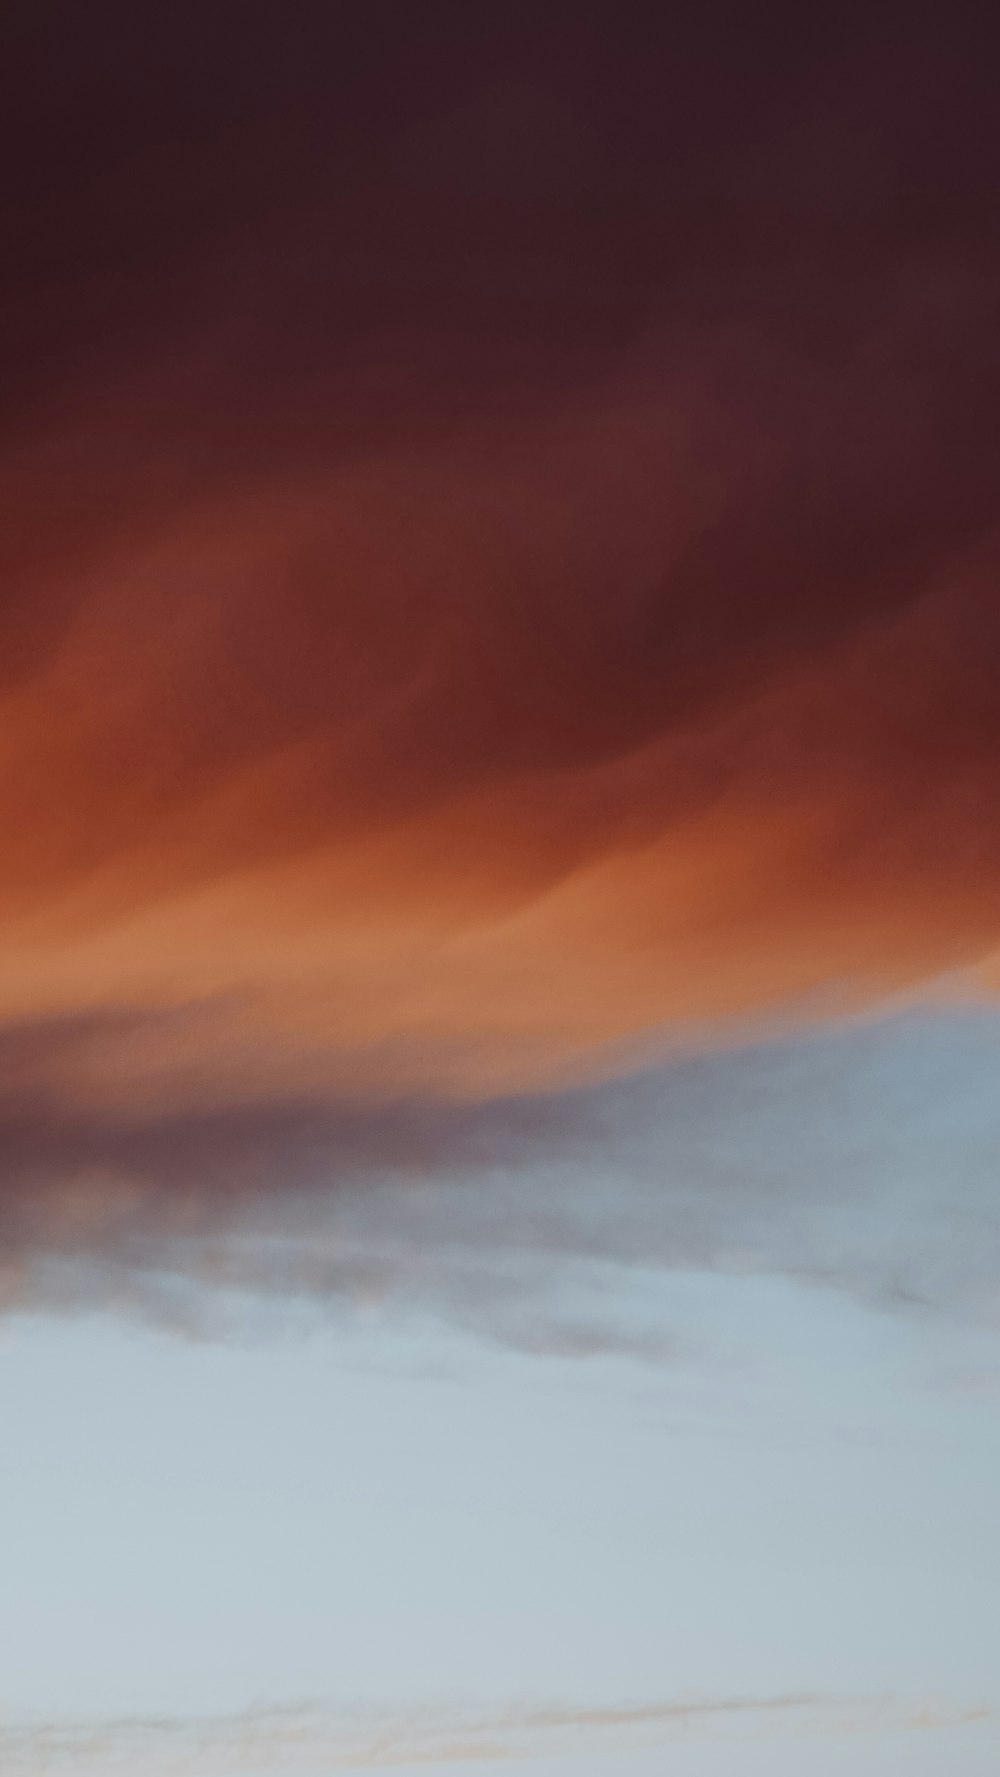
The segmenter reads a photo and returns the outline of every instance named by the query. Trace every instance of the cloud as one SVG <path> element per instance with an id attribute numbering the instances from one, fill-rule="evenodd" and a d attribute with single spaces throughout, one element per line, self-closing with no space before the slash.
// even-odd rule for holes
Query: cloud
<path id="1" fill-rule="evenodd" d="M 628 1100 L 600 1099 L 599 1085 L 673 1056 L 910 997 L 980 992 L 997 968 L 997 481 L 994 196 L 1000 160 L 992 91 L 972 58 L 917 26 L 887 54 L 849 19 L 786 35 L 779 53 L 688 24 L 507 8 L 501 21 L 447 6 L 418 29 L 395 7 L 305 10 L 267 34 L 219 0 L 141 24 L 111 4 L 108 31 L 54 3 L 12 12 L 3 122 L 10 397 L 0 429 L 0 491 L 10 518 L 0 542 L 0 969 L 3 997 L 0 1209 L 12 1300 L 102 1296 L 139 1278 L 219 1277 L 324 1297 L 402 1287 L 415 1258 L 357 1221 L 388 1201 L 404 1227 L 405 1181 L 455 1181 L 447 1212 L 466 1226 L 469 1174 L 485 1184 L 464 1244 L 438 1227 L 415 1252 L 444 1293 L 531 1345 L 543 1341 L 528 1263 L 507 1258 L 523 1166 L 611 1165 Z M 723 1222 L 768 1265 L 860 1280 L 859 1255 L 821 1252 L 799 1227 L 818 1193 L 733 1217 L 731 1194 L 706 1189 L 703 1208 L 673 1183 L 662 1201 L 633 1190 L 654 1263 L 717 1263 Z M 632 1258 L 609 1204 L 560 1183 L 549 1244 Z M 615 1341 L 582 1302 L 556 1338 L 568 1350 Z M 499 1252 L 484 1295 L 486 1231 Z M 924 1287 L 908 1255 L 899 1290 Z"/>
<path id="2" fill-rule="evenodd" d="M 452 460 L 369 464 L 220 501 L 210 494 L 143 540 L 104 538 L 73 620 L 0 708 L 0 812 L 9 835 L 2 883 L 8 1007 L 20 1019 L 89 1018 L 111 1006 L 149 1015 L 141 1041 L 92 1043 L 85 1090 L 128 1101 L 229 1102 L 295 1090 L 489 1095 L 615 1071 L 659 1031 L 767 1013 L 825 991 L 857 1004 L 987 960 L 996 944 L 992 802 L 997 753 L 987 661 L 993 649 L 993 541 L 976 532 L 861 595 L 847 569 L 825 593 L 815 579 L 833 547 L 853 561 L 860 542 L 828 536 L 834 514 L 803 518 L 802 558 L 786 563 L 793 439 L 761 480 L 759 439 L 727 494 L 728 467 L 714 466 L 710 502 L 668 434 L 692 426 L 666 380 L 654 415 L 631 412 L 632 393 L 604 398 L 491 456 L 490 441 L 455 440 Z M 845 464 L 818 464 L 832 505 L 851 504 Z M 887 555 L 914 550 L 911 510 Z M 857 477 L 856 438 L 838 439 L 830 432 Z M 623 454 L 639 465 L 622 488 L 617 467 Z"/>
<path id="3" fill-rule="evenodd" d="M 842 1291 L 885 1312 L 947 1314 L 986 1323 L 995 1317 L 1000 1241 L 995 1198 L 997 1020 L 984 1009 L 975 1015 L 907 1015 L 684 1060 L 616 1085 L 473 1102 L 294 1099 L 234 1108 L 131 1113 L 26 1091 L 41 1053 L 59 1077 L 94 1029 L 77 1025 L 8 1033 L 1 1047 L 7 1093 L 0 1092 L 0 1238 L 4 1250 L 3 1301 L 8 1310 L 116 1307 L 196 1332 L 222 1332 L 299 1314 L 445 1320 L 475 1336 L 549 1358 L 674 1362 L 688 1355 L 671 1330 L 667 1278 L 682 1273 L 775 1276 Z"/>
<path id="4" fill-rule="evenodd" d="M 138 1719 L 104 1723 L 10 1726 L 0 1731 L 5 1768 L 28 1777 L 36 1771 L 78 1773 L 141 1769 L 151 1776 L 180 1768 L 194 1776 L 224 1777 L 248 1767 L 273 1772 L 396 1769 L 517 1761 L 559 1752 L 580 1754 L 594 1745 L 624 1753 L 694 1733 L 805 1735 L 945 1729 L 992 1718 L 991 1710 L 909 1706 L 890 1699 L 789 1697 L 659 1702 L 600 1707 L 514 1705 L 497 1711 L 424 1707 L 419 1710 L 338 1709 L 320 1705 L 277 1707 L 214 1720 Z"/>
<path id="5" fill-rule="evenodd" d="M 941 61 L 932 100 L 959 127 L 935 147 L 945 191 L 967 194 L 962 215 L 913 218 L 908 195 L 926 156 L 921 106 L 874 99 L 868 39 L 842 46 L 859 110 L 832 96 L 804 43 L 772 68 L 750 64 L 745 100 L 761 131 L 751 155 L 724 98 L 735 75 L 712 38 L 651 46 L 680 103 L 674 121 L 627 32 L 578 30 L 561 10 L 541 45 L 519 25 L 459 29 L 438 81 L 396 105 L 412 33 L 354 46 L 356 86 L 332 142 L 321 127 L 351 83 L 330 42 L 318 63 L 290 25 L 281 75 L 252 32 L 235 71 L 199 14 L 197 67 L 172 86 L 192 24 L 184 9 L 148 38 L 125 33 L 108 67 L 68 32 L 88 177 L 80 214 L 66 210 L 63 163 L 42 148 L 25 203 L 35 251 L 14 259 L 8 302 L 29 332 L 41 309 L 64 349 L 23 351 L 26 392 L 0 441 L 0 478 L 15 516 L 6 548 L 0 772 L 5 1000 L 12 1018 L 88 1018 L 112 1008 L 149 1016 L 142 1041 L 93 1046 L 87 1092 L 164 1103 L 228 1103 L 296 1090 L 473 1094 L 519 1090 L 612 1070 L 661 1027 L 748 1015 L 831 990 L 860 1002 L 987 959 L 996 948 L 994 794 L 1000 743 L 989 663 L 997 646 L 992 264 L 969 166 L 951 164 L 966 133 L 960 83 Z M 851 117 L 882 180 L 859 179 Z M 933 64 L 918 39 L 911 49 L 918 94 Z M 798 185 L 810 172 L 824 201 L 807 215 Z M 707 125 L 689 96 L 716 87 Z M 53 47 L 52 96 L 71 68 Z"/>

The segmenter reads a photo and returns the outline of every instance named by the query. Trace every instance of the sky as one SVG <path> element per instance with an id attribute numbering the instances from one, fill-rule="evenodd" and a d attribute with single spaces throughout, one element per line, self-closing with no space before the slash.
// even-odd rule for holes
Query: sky
<path id="1" fill-rule="evenodd" d="M 0 29 L 0 828 L 0 1766 L 18 1777 L 229 1777 L 512 1768 L 527 1777 L 986 1776 L 1000 1758 L 1000 1430 L 999 601 L 999 143 L 989 46 L 972 9 L 646 7 L 546 0 L 159 5 L 9 0 Z"/>

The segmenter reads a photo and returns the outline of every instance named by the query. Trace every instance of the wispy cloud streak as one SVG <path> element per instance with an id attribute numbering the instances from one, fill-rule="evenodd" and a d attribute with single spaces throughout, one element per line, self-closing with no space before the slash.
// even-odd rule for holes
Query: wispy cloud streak
<path id="1" fill-rule="evenodd" d="M 454 1708 L 407 1710 L 339 1710 L 319 1705 L 264 1709 L 212 1720 L 137 1719 L 103 1723 L 10 1727 L 0 1730 L 5 1769 L 24 1777 L 47 1771 L 73 1777 L 140 1769 L 151 1777 L 183 1771 L 193 1777 L 227 1777 L 251 1768 L 269 1774 L 342 1770 L 369 1771 L 517 1761 L 555 1752 L 572 1755 L 597 1746 L 620 1755 L 695 1733 L 734 1735 L 818 1735 L 940 1730 L 992 1719 L 991 1709 L 909 1705 L 890 1699 L 791 1697 L 663 1702 L 603 1707 L 516 1706 L 497 1711 Z"/>

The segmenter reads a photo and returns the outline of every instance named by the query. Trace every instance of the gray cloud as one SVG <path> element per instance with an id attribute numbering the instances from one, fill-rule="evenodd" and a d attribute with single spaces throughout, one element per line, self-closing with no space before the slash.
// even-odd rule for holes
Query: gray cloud
<path id="1" fill-rule="evenodd" d="M 677 1354 L 669 1328 L 621 1318 L 621 1283 L 631 1270 L 775 1273 L 849 1292 L 885 1309 L 992 1315 L 1000 1276 L 1000 1226 L 995 1191 L 1000 1145 L 993 1084 L 1000 1055 L 1000 1020 L 972 1009 L 963 1014 L 909 1016 L 688 1060 L 611 1087 L 485 1103 L 308 1101 L 142 1116 L 85 1110 L 45 1086 L 54 1062 L 94 1033 L 74 1026 L 9 1030 L 0 1037 L 5 1085 L 0 1094 L 0 1278 L 8 1308 L 117 1306 L 210 1334 L 249 1314 L 282 1312 L 292 1304 L 336 1315 L 379 1304 L 388 1312 L 441 1316 L 520 1349 L 582 1358 L 606 1353 L 660 1363 Z"/>

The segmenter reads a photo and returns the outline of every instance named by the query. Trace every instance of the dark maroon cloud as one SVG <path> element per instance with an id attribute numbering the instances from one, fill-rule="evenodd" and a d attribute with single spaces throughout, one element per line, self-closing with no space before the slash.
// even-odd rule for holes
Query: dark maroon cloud
<path id="1" fill-rule="evenodd" d="M 134 1180 L 156 1219 L 303 1182 L 316 1154 L 339 1178 L 477 1167 L 574 1137 L 575 1119 L 528 1103 L 749 1015 L 867 1003 L 942 976 L 989 976 L 998 943 L 998 397 L 1000 142 L 987 52 L 959 10 L 928 23 L 900 10 L 770 11 L 767 32 L 737 9 L 414 6 L 233 7 L 9 6 L 3 23 L 0 194 L 4 410 L 0 422 L 0 936 L 8 1084 L 0 1141 L 11 1242 L 60 1223 L 59 1179 L 90 1179 L 69 1217 L 127 1230 Z"/>

